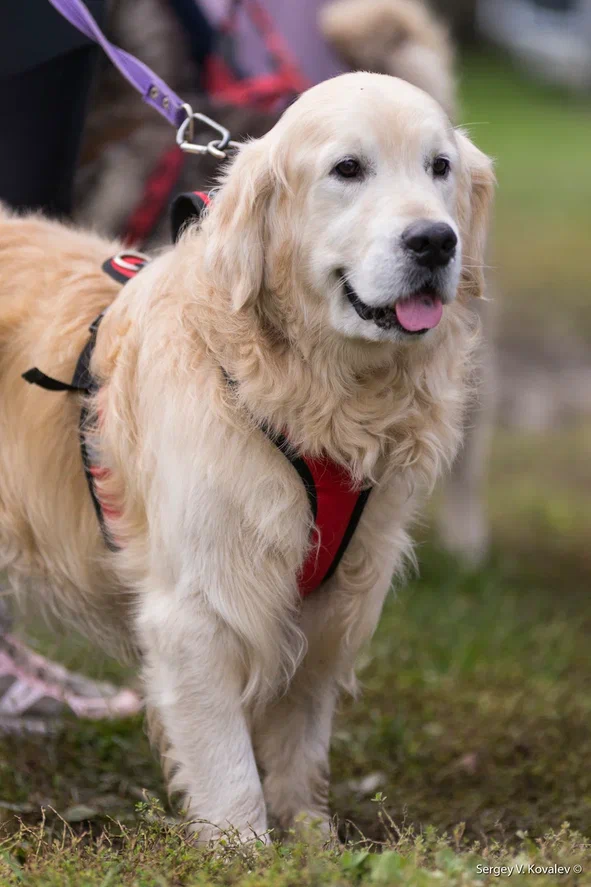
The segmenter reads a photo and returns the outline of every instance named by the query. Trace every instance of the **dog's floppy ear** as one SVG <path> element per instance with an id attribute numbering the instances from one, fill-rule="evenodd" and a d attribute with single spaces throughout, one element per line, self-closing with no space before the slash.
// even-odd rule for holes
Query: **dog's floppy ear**
<path id="1" fill-rule="evenodd" d="M 206 253 L 206 263 L 208 271 L 222 287 L 230 293 L 233 310 L 238 311 L 254 303 L 263 286 L 266 231 L 266 209 L 273 185 L 267 147 L 259 140 L 247 143 L 241 147 L 238 155 L 232 164 L 219 191 L 214 197 L 207 224 L 208 234 Z"/>
<path id="2" fill-rule="evenodd" d="M 484 294 L 485 286 L 484 266 L 489 217 L 494 193 L 495 181 L 492 161 L 476 147 L 462 130 L 457 130 L 456 134 L 461 155 L 462 168 L 459 195 L 458 214 L 463 246 L 462 290 L 470 296 L 479 297 Z"/>

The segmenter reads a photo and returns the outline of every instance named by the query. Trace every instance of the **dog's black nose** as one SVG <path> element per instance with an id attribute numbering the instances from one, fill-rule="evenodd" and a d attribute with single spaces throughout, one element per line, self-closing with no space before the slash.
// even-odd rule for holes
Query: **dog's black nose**
<path id="1" fill-rule="evenodd" d="M 433 268 L 447 265 L 455 254 L 458 239 L 452 228 L 445 222 L 434 223 L 426 220 L 420 220 L 408 226 L 402 234 L 402 240 L 406 248 L 413 253 L 416 261 L 419 265 Z"/>

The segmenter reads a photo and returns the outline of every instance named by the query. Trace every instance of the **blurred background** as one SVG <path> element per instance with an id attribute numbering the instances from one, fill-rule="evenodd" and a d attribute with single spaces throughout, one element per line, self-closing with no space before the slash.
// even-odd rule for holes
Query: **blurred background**
<path id="1" fill-rule="evenodd" d="M 234 136 L 264 133 L 286 101 L 310 83 L 345 69 L 358 57 L 364 66 L 396 73 L 402 49 L 408 49 L 407 70 L 442 40 L 455 60 L 454 113 L 480 147 L 496 159 L 498 190 L 489 261 L 489 304 L 484 321 L 493 369 L 486 371 L 487 406 L 476 410 L 470 421 L 491 425 L 490 448 L 482 444 L 467 475 L 478 504 L 476 549 L 445 551 L 429 522 L 418 529 L 421 575 L 390 600 L 372 649 L 361 665 L 362 698 L 344 703 L 333 745 L 334 808 L 371 834 L 378 832 L 373 795 L 381 790 L 396 821 L 450 829 L 463 821 L 468 836 L 504 839 L 524 829 L 534 836 L 565 821 L 591 834 L 591 339 L 591 0 L 439 0 L 428 7 L 450 34 L 422 40 L 422 20 L 369 34 L 358 23 L 363 0 L 347 1 L 341 13 L 352 22 L 347 45 L 327 41 L 317 19 L 324 4 L 315 0 L 226 3 L 222 0 L 116 0 L 106 21 L 114 40 L 143 59 L 199 109 L 228 123 Z M 173 191 L 206 188 L 216 170 L 208 159 L 179 159 L 171 133 L 101 59 L 90 102 L 73 211 L 76 219 L 136 242 L 160 245 L 170 240 L 165 211 Z M 139 721 L 99 727 L 77 724 L 51 749 L 51 765 L 39 760 L 32 744 L 8 738 L 9 756 L 0 755 L 0 796 L 30 812 L 38 803 L 50 803 L 62 812 L 84 803 L 87 817 L 133 816 L 133 805 L 144 787 L 164 796 Z M 113 663 L 98 665 L 81 641 L 52 639 L 40 629 L 34 642 L 65 663 L 117 679 L 126 673 Z M 447 521 L 435 503 L 435 524 Z M 83 748 L 85 765 L 75 763 Z"/>

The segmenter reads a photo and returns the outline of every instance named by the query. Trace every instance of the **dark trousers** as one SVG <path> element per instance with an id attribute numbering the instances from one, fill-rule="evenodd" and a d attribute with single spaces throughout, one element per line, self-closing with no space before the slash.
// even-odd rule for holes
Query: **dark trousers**
<path id="1" fill-rule="evenodd" d="M 0 200 L 17 209 L 40 209 L 54 216 L 67 216 L 71 214 L 73 182 L 83 128 L 86 102 L 97 48 L 91 46 L 83 46 L 0 82 Z"/>

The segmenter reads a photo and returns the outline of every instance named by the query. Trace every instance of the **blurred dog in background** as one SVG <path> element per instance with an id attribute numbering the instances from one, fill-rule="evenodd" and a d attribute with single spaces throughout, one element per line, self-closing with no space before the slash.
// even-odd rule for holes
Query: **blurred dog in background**
<path id="1" fill-rule="evenodd" d="M 219 174 L 219 164 L 209 156 L 181 159 L 170 152 L 173 142 L 170 126 L 145 105 L 106 59 L 102 59 L 85 136 L 85 145 L 78 177 L 76 222 L 110 236 L 126 234 L 139 245 L 153 248 L 168 242 L 170 237 L 166 208 L 173 193 L 211 187 Z M 454 67 L 454 49 L 448 32 L 421 0 L 331 0 L 320 9 L 319 28 L 346 67 L 397 76 L 425 90 L 441 104 L 453 121 L 457 118 L 457 94 Z M 109 37 L 155 69 L 164 80 L 195 109 L 221 122 L 236 140 L 263 135 L 275 122 L 279 113 L 266 113 L 252 108 L 219 106 L 194 86 L 200 80 L 184 32 L 167 0 L 112 0 Z M 485 495 L 485 484 L 492 410 L 491 305 L 480 299 L 474 308 L 481 317 L 483 332 L 477 371 L 477 394 L 467 415 L 464 444 L 444 487 L 437 523 L 440 538 L 445 547 L 471 564 L 479 563 L 488 550 L 489 535 Z M 148 231 L 134 229 L 133 210 L 147 199 L 150 218 L 150 178 L 160 169 L 161 174 L 155 184 L 157 209 Z M 196 131 L 195 140 L 206 144 L 212 138 L 211 130 Z"/>

